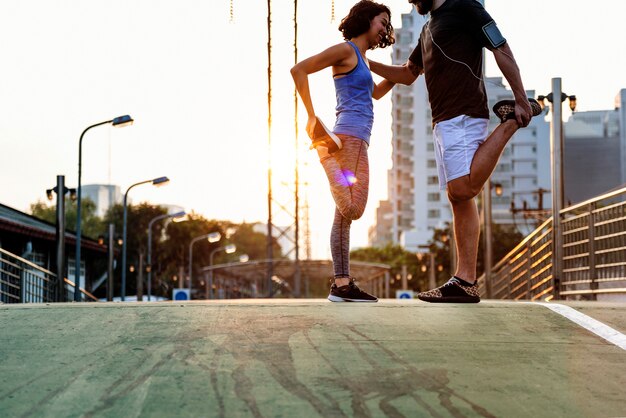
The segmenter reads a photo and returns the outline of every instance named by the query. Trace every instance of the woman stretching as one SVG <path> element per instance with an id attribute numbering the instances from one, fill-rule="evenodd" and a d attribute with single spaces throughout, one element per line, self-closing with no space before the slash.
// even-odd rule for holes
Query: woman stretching
<path id="1" fill-rule="evenodd" d="M 373 99 L 380 99 L 395 85 L 387 80 L 374 84 L 365 54 L 367 50 L 386 47 L 394 43 L 393 30 L 390 20 L 390 11 L 387 6 L 368 0 L 361 0 L 351 8 L 349 13 L 341 22 L 339 28 L 346 42 L 335 45 L 318 54 L 299 62 L 291 70 L 296 87 L 308 114 L 306 130 L 329 180 L 331 192 L 336 206 L 330 241 L 334 270 L 334 275 L 328 299 L 334 302 L 377 302 L 377 298 L 359 289 L 350 275 L 349 259 L 351 222 L 361 217 L 367 203 L 369 178 L 368 149 L 373 121 Z M 337 100 L 335 125 L 332 131 L 328 130 L 315 114 L 309 88 L 308 75 L 328 67 L 332 68 Z"/>

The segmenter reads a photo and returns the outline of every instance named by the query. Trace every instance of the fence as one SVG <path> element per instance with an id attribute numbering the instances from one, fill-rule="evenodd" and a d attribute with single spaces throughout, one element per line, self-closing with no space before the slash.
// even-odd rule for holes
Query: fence
<path id="1" fill-rule="evenodd" d="M 510 299 L 549 300 L 553 298 L 591 300 L 608 300 L 626 297 L 626 187 L 561 210 L 561 225 L 563 248 L 563 259 L 555 261 L 561 263 L 562 277 L 554 277 L 553 236 L 552 219 L 547 220 L 521 242 L 505 257 L 492 268 L 490 283 L 486 283 L 484 275 L 479 280 L 481 293 L 495 299 Z"/>
<path id="2" fill-rule="evenodd" d="M 64 278 L 63 292 L 57 292 L 58 283 L 56 274 L 20 257 L 0 248 L 0 303 L 41 303 L 73 300 L 74 290 L 74 283 Z M 82 301 L 96 301 L 96 297 L 80 288 Z"/>

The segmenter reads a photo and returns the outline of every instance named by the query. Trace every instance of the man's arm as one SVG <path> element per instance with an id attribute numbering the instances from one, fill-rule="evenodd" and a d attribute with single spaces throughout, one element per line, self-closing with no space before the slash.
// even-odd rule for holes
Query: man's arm
<path id="1" fill-rule="evenodd" d="M 386 79 L 393 83 L 400 84 L 409 85 L 413 83 L 419 75 L 423 73 L 423 69 L 419 67 L 409 60 L 405 65 L 388 65 L 379 63 L 375 61 L 369 60 L 370 67 L 371 71 Z"/>
<path id="2" fill-rule="evenodd" d="M 374 85 L 374 88 L 372 96 L 374 99 L 378 100 L 381 98 L 388 92 L 392 89 L 395 84 L 386 79 L 384 80 L 383 80 L 379 83 Z"/>
<path id="3" fill-rule="evenodd" d="M 499 68 L 508 82 L 511 88 L 515 98 L 515 112 L 517 123 L 522 127 L 526 127 L 530 122 L 532 116 L 532 112 L 521 78 L 520 72 L 508 43 L 507 43 L 492 51 L 494 55 L 497 64 Z"/>

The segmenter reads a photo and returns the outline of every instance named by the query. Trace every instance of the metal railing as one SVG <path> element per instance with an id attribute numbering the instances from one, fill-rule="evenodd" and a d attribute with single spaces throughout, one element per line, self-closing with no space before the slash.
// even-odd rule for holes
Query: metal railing
<path id="1" fill-rule="evenodd" d="M 58 302 L 74 300 L 74 283 L 64 278 L 63 292 L 57 292 L 58 283 L 56 274 L 29 261 L 0 248 L 0 303 L 37 303 Z M 97 301 L 95 297 L 81 288 L 81 301 Z"/>
<path id="2" fill-rule="evenodd" d="M 484 275 L 478 279 L 481 293 L 495 299 L 510 299 L 549 300 L 555 298 L 577 300 L 595 300 L 599 298 L 609 300 L 616 295 L 626 298 L 626 187 L 561 210 L 561 225 L 563 248 L 563 259 L 555 261 L 561 265 L 562 276 L 555 279 L 554 273 L 552 219 L 547 220 L 529 235 L 506 256 L 492 268 L 490 284 L 486 283 Z"/>

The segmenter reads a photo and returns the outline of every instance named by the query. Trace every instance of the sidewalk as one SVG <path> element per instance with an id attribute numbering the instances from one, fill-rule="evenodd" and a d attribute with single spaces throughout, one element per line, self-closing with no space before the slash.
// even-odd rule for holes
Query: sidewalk
<path id="1" fill-rule="evenodd" d="M 2 416 L 98 416 L 117 417 L 144 416 L 287 417 L 398 416 L 471 417 L 607 417 L 626 416 L 626 351 L 611 344 L 543 306 L 509 302 L 484 301 L 477 305 L 432 305 L 421 302 L 388 300 L 373 304 L 334 304 L 320 300 L 282 300 L 73 304 L 0 306 L 0 411 Z M 625 332 L 626 305 L 587 304 L 571 305 L 618 330 Z"/>

